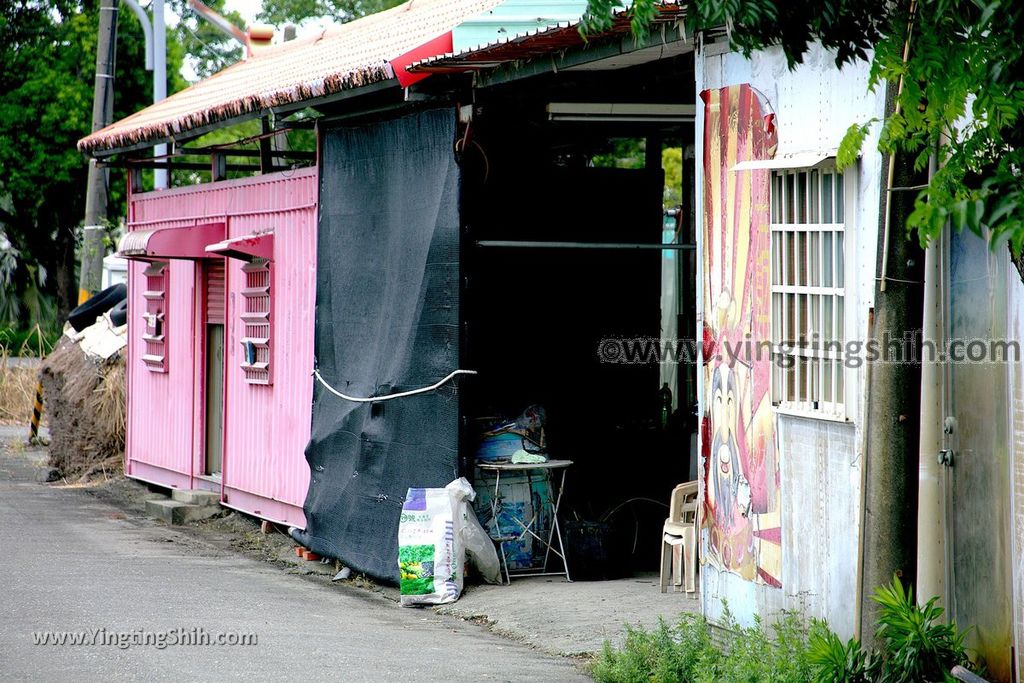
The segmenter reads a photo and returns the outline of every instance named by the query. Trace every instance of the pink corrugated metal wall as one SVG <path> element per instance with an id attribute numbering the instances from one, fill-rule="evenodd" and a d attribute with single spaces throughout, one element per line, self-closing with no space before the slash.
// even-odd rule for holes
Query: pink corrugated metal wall
<path id="1" fill-rule="evenodd" d="M 144 350 L 141 315 L 145 308 L 145 264 L 131 263 L 129 270 L 128 412 L 127 417 L 126 472 L 138 478 L 170 486 L 188 488 L 192 470 L 195 388 L 194 358 L 195 316 L 193 289 L 195 265 L 187 261 L 174 261 L 169 266 L 165 327 L 167 363 L 167 373 L 150 372 L 141 360 Z"/>
<path id="2" fill-rule="evenodd" d="M 303 453 L 310 434 L 315 290 L 317 174 L 314 168 L 133 196 L 129 218 L 134 228 L 176 227 L 225 219 L 229 238 L 274 229 L 274 249 L 272 303 L 272 385 L 247 384 L 240 366 L 242 329 L 239 317 L 244 281 L 240 260 L 226 260 L 227 322 L 225 329 L 225 400 L 222 481 L 224 504 L 265 518 L 301 527 L 305 524 L 302 508 L 310 475 Z M 202 477 L 204 462 L 204 353 L 201 269 L 186 261 L 171 261 L 170 294 L 166 327 L 168 338 L 168 373 L 151 373 L 140 361 L 141 341 L 133 329 L 129 346 L 129 405 L 126 467 L 131 476 L 174 487 L 209 488 L 213 482 Z M 132 316 L 142 310 L 143 266 L 133 265 L 130 274 Z"/>

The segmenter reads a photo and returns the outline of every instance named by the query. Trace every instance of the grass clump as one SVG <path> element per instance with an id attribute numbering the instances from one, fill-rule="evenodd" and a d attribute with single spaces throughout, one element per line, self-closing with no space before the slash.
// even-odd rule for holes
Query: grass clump
<path id="1" fill-rule="evenodd" d="M 10 355 L 6 346 L 0 343 L 0 423 L 8 423 L 24 424 L 27 430 L 35 399 L 35 391 L 38 379 L 38 368 L 9 364 Z"/>
<path id="2" fill-rule="evenodd" d="M 795 613 L 784 612 L 780 618 L 767 627 L 758 619 L 751 627 L 741 627 L 727 612 L 724 626 L 727 640 L 726 647 L 718 647 L 709 624 L 701 615 L 685 614 L 673 626 L 662 620 L 654 631 L 628 627 L 624 646 L 618 650 L 606 641 L 602 652 L 593 665 L 591 673 L 599 683 L 734 683 L 802 682 L 813 680 L 808 654 L 808 629 Z"/>
<path id="3" fill-rule="evenodd" d="M 767 628 L 758 618 L 751 627 L 741 627 L 727 610 L 721 629 L 713 633 L 710 624 L 700 615 L 684 614 L 674 626 L 661 621 L 654 631 L 627 627 L 625 644 L 618 650 L 606 642 L 602 652 L 592 665 L 592 675 L 601 683 L 915 683 L 922 681 L 953 683 L 952 668 L 956 665 L 984 673 L 984 663 L 972 663 L 965 645 L 966 632 L 946 621 L 935 597 L 920 605 L 896 576 L 890 584 L 877 588 L 871 598 L 880 608 L 874 636 L 879 648 L 865 648 L 856 638 L 844 642 L 823 620 L 811 619 L 809 627 L 797 613 L 785 612 Z"/>

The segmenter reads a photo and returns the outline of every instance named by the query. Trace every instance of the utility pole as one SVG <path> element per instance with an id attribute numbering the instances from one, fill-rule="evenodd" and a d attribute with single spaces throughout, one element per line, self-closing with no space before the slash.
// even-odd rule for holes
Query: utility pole
<path id="1" fill-rule="evenodd" d="M 888 284 L 884 290 L 876 282 L 875 305 L 870 334 L 881 346 L 882 359 L 868 362 L 869 385 L 866 412 L 863 509 L 863 539 L 858 634 L 865 643 L 872 643 L 880 607 L 870 599 L 875 589 L 889 583 L 895 574 L 907 585 L 915 582 L 917 569 L 918 465 L 921 411 L 921 366 L 905 356 L 916 353 L 914 335 L 921 327 L 923 254 L 916 240 L 908 239 L 904 229 L 906 218 L 913 209 L 915 196 L 905 192 L 889 192 L 883 187 L 883 211 L 891 212 L 890 229 L 880 237 L 889 244 L 887 268 L 883 272 Z M 887 162 L 895 165 L 892 187 L 907 187 L 921 182 L 908 155 L 895 154 Z M 889 358 L 889 343 L 894 347 L 896 358 Z"/>
<path id="2" fill-rule="evenodd" d="M 867 366 L 868 399 L 866 407 L 865 448 L 862 479 L 863 486 L 859 600 L 855 633 L 864 643 L 872 643 L 880 607 L 870 599 L 874 590 L 898 576 L 905 585 L 915 582 L 917 566 L 918 471 L 922 388 L 921 364 L 913 357 L 917 350 L 915 335 L 922 327 L 923 298 L 921 289 L 924 255 L 916 240 L 908 239 L 904 227 L 917 195 L 900 189 L 920 184 L 924 180 L 914 169 L 913 158 L 905 153 L 886 156 L 884 170 L 888 178 L 881 189 L 880 222 L 884 227 L 879 237 L 875 305 L 867 336 L 880 344 L 882 357 Z M 886 108 L 887 115 L 895 110 L 895 86 L 888 86 Z"/>
<path id="3" fill-rule="evenodd" d="M 86 204 L 80 270 L 78 303 L 82 303 L 100 290 L 104 249 L 103 239 L 105 230 L 103 223 L 107 213 L 107 194 L 108 172 L 98 166 L 95 159 L 90 159 L 87 184 Z M 100 4 L 97 52 L 95 75 L 92 131 L 96 132 L 110 124 L 113 114 L 114 83 L 118 10 L 118 0 L 101 0 Z"/>

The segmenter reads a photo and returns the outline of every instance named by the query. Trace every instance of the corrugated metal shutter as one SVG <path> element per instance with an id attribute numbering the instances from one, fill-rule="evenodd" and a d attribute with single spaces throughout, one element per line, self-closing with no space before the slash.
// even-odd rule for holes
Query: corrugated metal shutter
<path id="1" fill-rule="evenodd" d="M 225 273 L 225 260 L 221 258 L 206 259 L 206 287 L 207 291 L 206 302 L 207 324 L 225 324 L 226 318 Z"/>

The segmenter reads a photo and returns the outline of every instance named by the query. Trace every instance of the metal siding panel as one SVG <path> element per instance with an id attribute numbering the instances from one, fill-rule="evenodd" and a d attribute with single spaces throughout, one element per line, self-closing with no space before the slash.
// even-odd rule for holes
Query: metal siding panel
<path id="1" fill-rule="evenodd" d="M 273 227 L 275 233 L 274 248 L 272 304 L 273 338 L 271 342 L 273 383 L 270 387 L 246 383 L 241 366 L 241 349 L 238 341 L 243 331 L 235 308 L 241 304 L 241 290 L 244 280 L 240 261 L 231 261 L 228 283 L 229 303 L 229 341 L 226 379 L 229 411 L 224 487 L 256 494 L 294 506 L 299 514 L 298 526 L 304 526 L 301 509 L 308 488 L 309 470 L 303 453 L 310 436 L 310 410 L 312 395 L 313 332 L 315 295 L 316 195 L 316 176 L 307 176 L 300 183 L 291 178 L 280 178 L 258 189 L 273 207 L 306 207 L 289 211 L 275 211 L 231 217 L 227 236 L 234 237 Z"/>
<path id="2" fill-rule="evenodd" d="M 191 444 L 194 377 L 192 369 L 193 341 L 193 297 L 194 265 L 188 261 L 171 262 L 170 270 L 166 325 L 167 345 L 167 373 L 151 372 L 141 361 L 144 345 L 140 331 L 144 324 L 140 316 L 145 309 L 143 264 L 131 263 L 129 271 L 129 321 L 128 373 L 131 377 L 132 393 L 129 400 L 127 460 L 149 464 L 178 474 L 191 475 Z M 178 478 L 168 477 L 167 486 Z"/>
<path id="3" fill-rule="evenodd" d="M 951 444 L 955 451 L 954 467 L 947 469 L 948 555 L 953 565 L 946 569 L 951 578 L 948 614 L 960 624 L 972 625 L 966 643 L 985 659 L 990 680 L 1011 680 L 1011 650 L 1013 643 L 1012 570 L 1011 534 L 1011 478 L 1012 425 L 1007 408 L 1013 396 L 1006 365 L 993 362 L 952 362 L 950 372 L 952 390 L 950 411 L 957 421 Z M 1009 263 L 1005 258 L 995 258 L 986 242 L 972 233 L 954 233 L 950 241 L 949 304 L 949 336 L 955 340 L 1007 340 L 1007 274 Z"/>
<path id="4" fill-rule="evenodd" d="M 1014 664 L 1018 672 L 1024 672 L 1024 367 L 1018 362 L 1007 365 L 1010 401 L 1009 411 L 1011 481 L 1010 485 L 1012 526 L 1010 543 L 1013 604 L 1012 612 L 1015 616 L 1015 646 L 1016 660 Z M 1008 339 L 1019 346 L 1024 343 L 1024 290 L 1015 271 L 1007 268 L 1008 292 L 1007 312 L 1008 316 Z"/>
<path id="5" fill-rule="evenodd" d="M 302 508 L 309 482 L 309 470 L 303 453 L 310 434 L 310 409 L 312 397 L 313 333 L 315 296 L 317 169 L 301 170 L 143 194 L 132 199 L 134 223 L 140 227 L 176 227 L 223 217 L 230 238 L 269 228 L 275 228 L 272 359 L 274 382 L 270 387 L 246 384 L 240 365 L 238 305 L 243 281 L 240 261 L 227 259 L 225 296 L 226 334 L 224 486 L 229 503 L 253 514 L 263 507 L 272 507 L 277 517 L 287 512 L 287 522 L 304 527 Z M 154 463 L 148 454 L 154 443 L 168 442 L 169 431 L 180 443 L 169 444 L 161 453 L 174 453 L 177 459 L 165 459 L 179 472 L 189 472 L 194 451 L 193 425 L 196 351 L 189 338 L 178 339 L 183 330 L 174 325 L 169 374 L 160 376 L 174 387 L 173 392 L 132 366 L 133 394 L 129 400 L 129 459 Z M 180 307 L 189 304 L 194 280 L 193 264 L 179 261 L 172 272 L 172 311 L 178 321 Z M 255 505 L 253 496 L 230 497 L 232 489 L 285 504 L 274 506 Z M 168 430 L 167 414 L 175 412 L 174 429 Z M 132 334 L 128 345 L 135 350 L 140 343 Z M 141 277 L 141 268 L 132 264 L 133 278 Z M 141 287 L 134 287 L 133 303 L 141 297 Z M 183 280 L 188 280 L 188 293 L 181 289 Z"/>
<path id="6" fill-rule="evenodd" d="M 823 615 L 844 639 L 854 635 L 847 597 L 856 594 L 856 535 L 861 519 L 860 468 L 864 453 L 863 407 L 866 403 L 862 369 L 846 373 L 848 408 L 854 434 L 852 443 L 845 436 L 835 444 L 826 442 L 824 461 L 816 450 L 821 434 L 843 434 L 842 424 L 811 430 L 794 426 L 800 419 L 778 418 L 781 476 L 783 539 L 797 539 L 811 527 L 823 550 L 796 548 L 794 543 L 783 546 L 783 590 L 753 585 L 727 572 L 716 571 L 710 564 L 702 565 L 702 610 L 711 621 L 721 622 L 726 601 L 734 617 L 743 625 L 751 625 L 755 616 L 767 619 L 785 609 L 804 609 L 809 616 Z M 771 50 L 756 52 L 749 59 L 738 53 L 699 55 L 696 64 L 697 91 L 746 82 L 768 95 L 777 115 L 780 148 L 809 149 L 835 146 L 845 132 L 852 111 L 864 119 L 883 114 L 885 93 L 869 93 L 865 85 L 868 77 L 866 64 L 838 72 L 825 49 L 813 48 L 797 71 L 788 72 L 782 54 Z M 864 155 L 855 176 L 857 196 L 855 212 L 848 215 L 847 236 L 847 272 L 874 272 L 877 225 L 881 155 Z M 864 331 L 874 299 L 874 277 L 862 277 L 848 281 L 846 329 Z M 829 519 L 814 519 L 818 499 L 813 487 L 824 486 L 833 503 Z M 846 564 L 834 566 L 827 576 L 813 570 L 819 556 Z M 709 176 L 698 162 L 696 190 L 698 208 Z M 705 271 L 698 279 L 698 288 L 708 289 L 711 275 Z M 709 248 L 703 236 L 706 231 L 699 230 L 698 254 Z M 840 471 L 844 454 L 850 470 L 847 478 Z M 703 135 L 697 135 L 698 159 L 702 158 Z M 698 107 L 698 131 L 702 130 L 704 112 Z M 698 319 L 705 298 L 698 293 Z M 704 383 L 704 376 L 698 372 L 698 383 Z M 698 255 L 699 268 L 705 261 Z"/>

